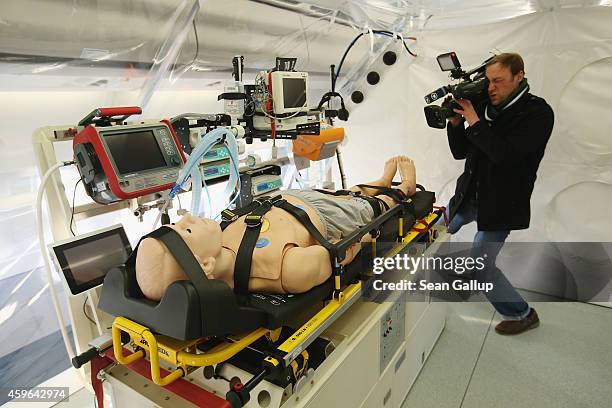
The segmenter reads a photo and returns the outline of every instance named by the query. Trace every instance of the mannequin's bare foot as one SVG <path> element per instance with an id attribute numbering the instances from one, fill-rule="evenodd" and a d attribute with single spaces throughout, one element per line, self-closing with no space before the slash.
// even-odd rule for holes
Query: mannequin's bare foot
<path id="1" fill-rule="evenodd" d="M 414 194 L 416 190 L 416 172 L 414 164 L 412 160 L 406 156 L 398 156 L 394 158 L 397 164 L 397 170 L 399 171 L 401 179 L 401 183 L 396 187 L 402 190 L 408 197 Z"/>
<path id="2" fill-rule="evenodd" d="M 398 157 L 393 157 L 388 160 L 385 163 L 383 174 L 380 180 L 380 184 L 376 185 L 386 186 L 390 186 L 395 175 L 398 169 L 396 158 Z"/>

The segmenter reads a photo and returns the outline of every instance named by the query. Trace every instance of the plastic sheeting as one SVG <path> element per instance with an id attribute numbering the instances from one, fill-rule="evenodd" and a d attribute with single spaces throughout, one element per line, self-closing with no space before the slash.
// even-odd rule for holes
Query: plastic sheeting
<path id="1" fill-rule="evenodd" d="M 388 29 L 400 18 L 405 19 L 407 24 L 401 30 L 405 32 L 461 28 L 493 23 L 527 14 L 563 8 L 569 8 L 610 5 L 610 1 L 586 0 L 506 0 L 499 1 L 483 0 L 422 0 L 418 1 L 408 0 L 387 1 L 383 0 L 354 0 L 348 1 L 326 0 L 304 0 L 300 2 L 309 4 L 319 8 L 325 8 L 331 10 L 338 15 L 345 15 L 349 21 L 360 27 Z"/>
<path id="2" fill-rule="evenodd" d="M 0 77 L 3 81 L 11 79 L 15 87 L 28 87 L 29 82 L 39 89 L 59 87 L 66 89 L 92 87 L 118 89 L 140 89 L 138 97 L 133 100 L 125 100 L 123 104 L 146 105 L 162 79 L 176 72 L 181 73 L 189 69 L 192 63 L 179 58 L 181 48 L 192 22 L 200 7 L 200 0 L 184 0 L 168 3 L 160 2 L 155 4 L 142 2 L 109 1 L 80 4 L 72 1 L 48 2 L 29 0 L 3 2 L 0 8 Z"/>
<path id="3" fill-rule="evenodd" d="M 247 74 L 272 67 L 276 56 L 298 56 L 298 68 L 328 76 L 329 64 L 334 62 L 355 33 L 354 29 L 346 24 L 337 24 L 329 19 L 331 12 L 312 14 L 293 13 L 284 8 L 263 3 L 240 0 L 217 1 L 201 1 L 202 7 L 193 21 L 200 4 L 197 0 L 159 0 L 154 2 L 115 0 L 82 3 L 65 0 L 50 2 L 39 0 L 6 0 L 0 6 L 0 80 L 7 80 L 8 89 L 101 89 L 115 92 L 141 90 L 140 99 L 127 100 L 123 103 L 146 105 L 147 96 L 161 82 L 174 88 L 179 78 L 187 79 L 181 86 L 200 90 L 216 79 L 230 79 L 231 62 L 233 55 L 244 55 Z M 23 13 L 25 9 L 37 11 L 33 13 Z"/>
<path id="4" fill-rule="evenodd" d="M 227 77 L 232 57 L 237 54 L 246 56 L 247 73 L 272 66 L 275 56 L 298 56 L 298 68 L 328 77 L 330 63 L 336 63 L 345 47 L 356 34 L 368 29 L 385 29 L 407 35 L 436 30 L 488 24 L 535 12 L 611 4 L 609 0 L 453 0 L 415 1 L 353 0 L 349 1 L 319 0 L 296 1 L 292 0 L 155 0 L 113 0 L 82 2 L 71 0 L 4 0 L 0 5 L 0 78 L 8 89 L 99 89 L 115 91 L 141 90 L 138 97 L 123 103 L 144 104 L 162 78 L 170 80 L 170 86 L 175 87 L 177 78 L 192 79 L 188 86 L 193 89 Z M 359 52 L 349 55 L 345 72 L 350 79 L 349 69 L 364 66 L 363 53 L 369 48 L 366 41 L 358 43 Z"/>

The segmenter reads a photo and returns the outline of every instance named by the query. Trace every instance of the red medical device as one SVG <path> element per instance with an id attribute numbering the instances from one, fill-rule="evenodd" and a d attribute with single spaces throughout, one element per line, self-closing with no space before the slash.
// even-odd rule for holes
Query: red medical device
<path id="1" fill-rule="evenodd" d="M 79 133 L 74 137 L 73 144 L 74 158 L 87 192 L 94 201 L 105 204 L 138 197 L 170 189 L 178 177 L 179 172 L 185 162 L 185 158 L 174 130 L 168 120 L 153 123 L 125 124 L 128 117 L 142 112 L 140 107 L 96 108 L 78 124 Z"/>

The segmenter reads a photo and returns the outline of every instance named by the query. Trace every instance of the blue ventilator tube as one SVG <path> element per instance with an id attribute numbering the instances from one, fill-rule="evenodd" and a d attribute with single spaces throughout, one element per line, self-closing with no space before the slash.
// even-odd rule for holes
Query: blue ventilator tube
<path id="1" fill-rule="evenodd" d="M 164 213 L 170 203 L 181 190 L 187 191 L 192 186 L 192 196 L 191 213 L 197 216 L 201 216 L 201 199 L 203 183 L 205 189 L 209 206 L 209 215 L 212 215 L 212 206 L 210 194 L 208 189 L 204 183 L 200 172 L 199 165 L 200 160 L 217 144 L 223 142 L 228 149 L 231 163 L 229 180 L 224 194 L 228 196 L 232 194 L 236 188 L 240 191 L 240 181 L 238 165 L 238 149 L 235 136 L 228 128 L 218 128 L 209 132 L 202 136 L 198 144 L 179 173 L 178 179 L 169 192 L 168 197 L 161 210 L 152 228 L 156 228 L 162 213 Z M 228 206 L 233 204 L 239 195 L 237 193 Z"/>

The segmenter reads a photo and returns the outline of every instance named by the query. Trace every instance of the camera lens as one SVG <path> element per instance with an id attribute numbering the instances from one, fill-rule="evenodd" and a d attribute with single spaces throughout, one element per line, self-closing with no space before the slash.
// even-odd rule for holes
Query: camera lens
<path id="1" fill-rule="evenodd" d="M 353 103 L 358 104 L 364 101 L 364 96 L 362 92 L 360 91 L 354 91 L 351 95 L 351 99 Z"/>
<path id="2" fill-rule="evenodd" d="M 397 56 L 395 52 L 393 51 L 386 51 L 383 56 L 383 60 L 384 64 L 388 66 L 392 65 L 396 62 L 397 58 Z"/>
<path id="3" fill-rule="evenodd" d="M 366 78 L 368 83 L 371 85 L 376 85 L 380 80 L 380 76 L 377 72 L 373 71 L 369 72 Z"/>

